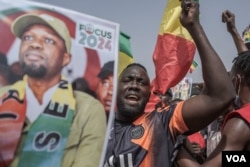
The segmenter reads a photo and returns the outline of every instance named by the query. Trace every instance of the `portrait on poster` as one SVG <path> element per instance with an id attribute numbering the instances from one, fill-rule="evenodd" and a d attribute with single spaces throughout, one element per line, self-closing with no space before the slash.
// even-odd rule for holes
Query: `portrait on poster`
<path id="1" fill-rule="evenodd" d="M 0 97 L 0 132 L 0 166 L 38 166 L 70 166 L 74 164 L 98 166 L 104 146 L 108 122 L 107 116 L 115 110 L 116 83 L 118 62 L 119 44 L 119 24 L 114 22 L 86 14 L 46 4 L 23 0 L 0 0 Z"/>
<path id="2" fill-rule="evenodd" d="M 119 25 L 116 23 L 93 16 L 53 6 L 40 3 L 36 3 L 29 1 L 8 1 L 2 0 L 0 3 L 1 4 L 0 9 L 1 16 L 0 21 L 0 53 L 2 57 L 7 60 L 7 65 L 13 69 L 16 77 L 13 82 L 18 79 L 22 78 L 21 70 L 18 64 L 18 55 L 20 43 L 20 39 L 16 38 L 11 31 L 11 25 L 16 18 L 22 15 L 28 14 L 47 15 L 58 18 L 64 22 L 65 22 L 69 31 L 71 39 L 71 61 L 63 70 L 63 74 L 70 82 L 77 81 L 84 79 L 81 83 L 85 83 L 88 85 L 91 92 L 95 92 L 98 86 L 99 79 L 98 75 L 105 64 L 110 61 L 114 61 L 113 72 L 114 77 L 117 73 L 116 66 L 116 62 L 118 61 Z M 23 24 L 27 24 L 24 21 Z"/>

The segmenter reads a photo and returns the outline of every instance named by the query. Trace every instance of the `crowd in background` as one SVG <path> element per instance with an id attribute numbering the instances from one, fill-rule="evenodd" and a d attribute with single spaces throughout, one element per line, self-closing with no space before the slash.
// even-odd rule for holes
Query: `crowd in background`
<path id="1" fill-rule="evenodd" d="M 203 164 L 211 154 L 217 146 L 221 139 L 221 131 L 224 119 L 229 112 L 225 112 L 218 117 L 210 124 L 201 130 L 187 136 L 187 141 L 186 146 L 187 150 L 194 159 L 196 159 L 198 163 Z M 71 83 L 73 89 L 87 93 L 93 97 L 99 100 L 103 106 L 106 113 L 108 119 L 111 107 L 113 92 L 113 82 L 114 80 L 113 75 L 114 61 L 105 63 L 97 76 L 99 79 L 99 84 L 96 90 L 91 90 L 88 83 L 85 79 L 81 77 L 77 78 Z M 8 64 L 6 55 L 0 54 L 0 87 L 10 85 L 23 78 L 23 74 L 22 69 L 18 62 L 12 64 Z M 234 26 L 234 15 L 228 11 L 226 11 L 227 16 L 231 16 L 233 20 L 226 21 L 228 30 L 231 33 L 236 45 L 236 47 L 239 53 L 246 52 L 250 47 L 250 26 L 247 27 L 243 32 L 240 38 L 233 35 L 233 34 L 229 26 L 230 22 Z M 173 89 L 169 88 L 164 94 L 157 94 L 159 98 L 159 102 L 155 106 L 155 110 L 160 112 L 164 110 L 168 107 L 179 103 L 187 99 L 178 98 L 174 98 L 173 93 L 174 95 Z M 198 95 L 206 94 L 206 85 L 203 83 L 193 83 L 189 85 L 191 90 L 187 98 L 192 98 Z M 243 49 L 237 41 L 236 42 L 237 38 L 243 42 L 247 49 Z M 235 110 L 230 107 L 231 112 Z M 127 68 L 130 69 L 133 65 Z M 229 76 L 230 78 L 230 72 L 228 72 Z"/>
<path id="2" fill-rule="evenodd" d="M 191 135 L 188 138 L 190 142 L 190 151 L 192 155 L 199 163 L 203 163 L 206 159 L 216 147 L 219 142 L 221 138 L 221 129 L 225 115 L 221 115 L 208 126 L 202 130 Z M 102 103 L 105 107 L 105 100 L 102 101 L 100 96 L 101 92 L 107 98 L 106 102 L 109 107 L 106 107 L 106 112 L 107 116 L 108 116 L 112 99 L 113 79 L 113 73 L 114 61 L 105 64 L 97 77 L 100 79 L 99 83 L 98 90 L 91 90 L 88 82 L 82 77 L 78 77 L 72 81 L 72 89 L 84 92 L 90 95 L 95 98 L 98 98 Z M 9 65 L 6 55 L 0 53 L 0 87 L 10 85 L 23 78 L 23 73 L 21 68 L 19 62 L 15 62 Z M 159 95 L 160 101 L 155 105 L 155 109 L 159 110 L 171 104 L 177 103 L 183 100 L 183 98 L 174 98 L 173 93 L 173 89 L 169 88 L 164 95 Z M 202 93 L 204 90 L 204 83 L 191 83 L 189 88 L 191 91 L 189 95 L 190 98 L 197 95 Z M 242 37 L 244 40 L 246 45 L 250 50 L 250 24 L 242 33 Z"/>

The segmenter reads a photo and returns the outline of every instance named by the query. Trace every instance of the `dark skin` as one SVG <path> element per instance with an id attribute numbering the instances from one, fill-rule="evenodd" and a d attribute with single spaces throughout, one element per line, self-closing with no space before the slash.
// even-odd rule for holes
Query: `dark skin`
<path id="1" fill-rule="evenodd" d="M 221 60 L 216 52 L 211 45 L 204 31 L 202 26 L 199 21 L 199 4 L 198 4 L 191 0 L 183 0 L 182 3 L 183 8 L 182 13 L 180 19 L 181 24 L 188 30 L 194 41 L 196 45 L 201 59 L 204 82 L 206 86 L 206 91 L 204 94 L 198 95 L 185 101 L 184 105 L 182 110 L 183 118 L 191 133 L 198 131 L 202 129 L 215 119 L 224 111 L 229 107 L 233 100 L 235 96 L 235 92 L 232 83 L 229 78 L 226 70 Z"/>
<path id="2" fill-rule="evenodd" d="M 200 166 L 205 167 L 221 167 L 222 165 L 222 151 L 227 150 L 250 150 L 250 135 L 249 124 L 245 122 L 242 118 L 238 117 L 233 117 L 226 122 L 223 129 L 221 133 L 222 137 L 220 142 L 216 148 L 211 155 L 207 158 L 206 162 L 201 165 L 196 162 L 187 152 L 183 147 L 181 150 L 177 158 L 177 162 L 180 166 L 181 167 L 196 167 Z M 231 75 L 230 77 L 232 80 L 233 85 L 235 85 L 235 89 L 241 100 L 241 106 L 250 102 L 250 89 L 248 85 L 246 83 L 243 76 L 242 76 L 234 71 L 233 67 L 230 74 Z"/>
<path id="3" fill-rule="evenodd" d="M 198 95 L 185 101 L 182 110 L 183 119 L 189 129 L 188 134 L 201 130 L 218 117 L 232 103 L 235 96 L 235 92 L 232 83 L 229 78 L 226 70 L 221 60 L 209 42 L 199 22 L 199 6 L 194 4 L 194 2 L 190 0 L 182 0 L 182 6 L 187 6 L 183 10 L 180 19 L 183 26 L 188 30 L 196 44 L 201 59 L 204 81 L 207 89 L 206 94 Z M 138 66 L 131 66 L 121 73 L 118 83 L 117 101 L 118 107 L 118 111 L 116 117 L 116 119 L 128 122 L 132 122 L 144 113 L 145 106 L 150 94 L 150 80 L 145 70 Z"/>
<path id="4" fill-rule="evenodd" d="M 188 146 L 187 150 L 188 148 L 191 155 L 192 154 L 195 159 L 200 163 L 203 163 L 205 159 L 204 152 L 204 150 L 205 149 L 201 148 L 200 144 L 199 144 L 195 142 L 192 142 L 187 145 Z"/>
<path id="5" fill-rule="evenodd" d="M 40 104 L 42 104 L 42 100 L 44 92 L 45 92 L 51 87 L 55 85 L 60 81 L 62 68 L 68 64 L 71 59 L 71 55 L 66 52 L 66 48 L 64 42 L 57 34 L 54 30 L 47 26 L 38 24 L 28 27 L 22 36 L 21 43 L 19 51 L 19 58 L 21 65 L 30 71 L 39 71 L 40 68 L 43 67 L 48 70 L 42 75 L 36 76 L 30 76 L 28 73 L 28 83 L 38 100 Z"/>
<path id="6" fill-rule="evenodd" d="M 238 52 L 238 53 L 243 52 L 248 50 L 248 49 L 241 37 L 241 36 L 238 31 L 235 24 L 235 16 L 231 11 L 227 10 L 225 10 L 224 12 L 223 10 L 222 17 L 222 22 L 225 23 L 226 23 L 227 29 L 227 30 L 231 35 L 232 37 Z"/>
<path id="7" fill-rule="evenodd" d="M 202 153 L 202 149 L 200 145 L 198 143 L 194 142 L 192 142 L 191 145 L 193 150 L 193 154 L 197 154 L 197 155 Z"/>
<path id="8" fill-rule="evenodd" d="M 123 71 L 120 76 L 119 80 L 119 84 L 117 92 L 118 111 L 116 114 L 116 119 L 127 122 L 132 122 L 138 118 L 139 116 L 143 114 L 145 106 L 149 98 L 150 94 L 150 80 L 148 75 L 146 71 L 142 68 L 138 66 L 131 66 Z"/>
<path id="9" fill-rule="evenodd" d="M 186 133 L 187 135 L 202 129 L 214 120 L 226 110 L 232 103 L 235 97 L 235 92 L 232 83 L 222 62 L 208 40 L 199 21 L 199 10 L 198 5 L 195 5 L 193 1 L 183 0 L 181 5 L 185 7 L 182 12 L 180 19 L 181 24 L 187 29 L 196 44 L 201 59 L 204 82 L 206 86 L 206 91 L 204 94 L 198 95 L 183 102 L 182 109 L 173 111 L 182 113 L 173 113 L 181 115 L 188 129 Z M 144 113 L 145 108 L 150 96 L 150 80 L 145 68 L 138 64 L 132 64 L 127 67 L 124 70 L 120 75 L 118 82 L 117 93 L 117 110 L 115 119 L 115 123 L 119 123 L 119 128 L 114 125 L 113 136 L 118 132 L 120 127 L 125 128 L 130 127 L 134 121 L 140 121 L 144 115 L 154 117 L 154 112 L 150 113 Z M 123 144 L 119 145 L 116 141 L 115 137 L 109 139 L 110 146 L 107 155 L 111 155 L 110 157 L 106 157 L 110 163 L 116 163 L 121 161 L 118 155 L 127 154 L 127 149 L 123 148 L 115 149 L 120 146 L 122 147 L 128 141 L 123 141 Z M 172 134 L 168 134 L 174 139 L 178 134 L 183 132 L 173 132 Z M 132 154 L 133 161 L 137 159 L 136 154 Z M 148 154 L 152 153 L 154 149 L 148 150 Z M 129 138 L 123 137 L 124 140 L 130 140 Z M 145 165 L 145 158 L 142 163 Z M 167 135 L 164 131 L 162 135 Z M 143 159 L 143 157 L 139 157 L 139 159 Z M 170 118 L 175 120 L 175 117 Z M 162 112 L 168 112 L 167 110 Z"/>
<path id="10" fill-rule="evenodd" d="M 249 145 L 250 139 L 250 134 L 249 125 L 242 119 L 238 117 L 234 117 L 227 121 L 224 128 L 222 132 L 222 137 L 220 142 L 216 148 L 211 155 L 207 158 L 206 162 L 201 165 L 187 153 L 187 151 L 183 148 L 182 147 L 177 158 L 177 163 L 178 163 L 180 167 L 212 167 L 210 166 L 217 167 L 221 167 L 222 165 L 222 151 L 231 150 L 250 150 L 250 143 Z"/>

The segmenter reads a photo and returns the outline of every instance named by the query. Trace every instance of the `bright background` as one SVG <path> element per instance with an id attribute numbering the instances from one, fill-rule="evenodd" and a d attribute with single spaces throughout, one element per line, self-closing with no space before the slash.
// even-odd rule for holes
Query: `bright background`
<path id="1" fill-rule="evenodd" d="M 156 41 L 160 24 L 167 0 L 128 0 L 124 1 L 116 0 L 32 0 L 38 2 L 45 3 L 77 11 L 119 23 L 121 27 L 121 31 L 131 36 L 131 45 L 133 54 L 136 62 L 143 64 L 148 70 L 150 78 L 154 79 L 154 66 L 152 60 L 152 56 Z M 237 56 L 237 52 L 231 37 L 226 29 L 226 25 L 221 22 L 221 13 L 227 9 L 231 10 L 236 16 L 236 24 L 240 34 L 250 22 L 249 12 L 250 10 L 250 0 L 200 0 L 200 10 L 201 14 L 200 18 L 204 29 L 211 43 L 221 58 L 225 65 L 227 70 L 231 70 L 232 61 L 235 56 Z M 196 54 L 195 59 L 199 65 L 192 74 L 188 74 L 188 76 L 192 77 L 194 82 L 202 82 L 200 60 L 198 54 Z"/>

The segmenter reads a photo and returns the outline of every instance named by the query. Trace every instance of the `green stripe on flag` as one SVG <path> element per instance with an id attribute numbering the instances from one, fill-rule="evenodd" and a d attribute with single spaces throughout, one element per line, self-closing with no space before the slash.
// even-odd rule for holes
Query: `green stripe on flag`
<path id="1" fill-rule="evenodd" d="M 189 73 L 192 73 L 194 70 L 195 69 L 197 68 L 198 64 L 194 59 L 190 67 Z"/>
<path id="2" fill-rule="evenodd" d="M 126 68 L 127 65 L 133 63 L 134 61 L 130 45 L 130 36 L 129 36 L 126 34 L 122 32 L 120 32 L 119 43 L 119 61 L 118 72 L 118 76 L 119 76 L 123 69 Z"/>
<path id="3" fill-rule="evenodd" d="M 194 60 L 193 59 L 192 65 L 195 69 L 198 65 L 198 63 Z"/>
<path id="4" fill-rule="evenodd" d="M 119 45 L 120 49 L 119 47 L 120 52 L 122 52 L 131 57 L 132 59 L 133 57 L 131 49 L 130 44 L 130 43 L 129 39 L 130 41 L 130 36 L 129 36 L 126 34 L 122 32 L 120 32 L 119 41 Z"/>

